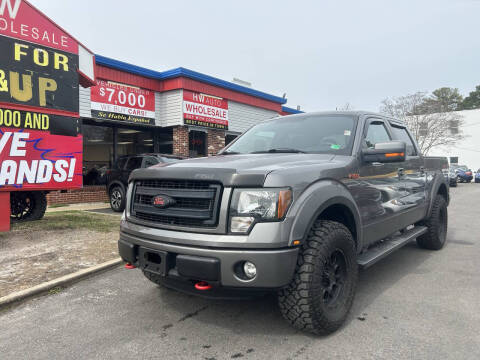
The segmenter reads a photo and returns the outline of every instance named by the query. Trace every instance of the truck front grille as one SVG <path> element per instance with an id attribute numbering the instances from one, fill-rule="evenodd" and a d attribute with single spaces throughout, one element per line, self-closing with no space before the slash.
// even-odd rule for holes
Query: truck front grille
<path id="1" fill-rule="evenodd" d="M 219 205 L 222 189 L 221 184 L 201 181 L 183 180 L 137 180 L 134 185 L 131 209 L 131 216 L 157 225 L 170 225 L 182 227 L 215 227 L 218 222 Z M 163 208 L 158 207 L 153 205 L 153 199 L 157 196 L 166 196 L 174 200 L 174 204 Z"/>

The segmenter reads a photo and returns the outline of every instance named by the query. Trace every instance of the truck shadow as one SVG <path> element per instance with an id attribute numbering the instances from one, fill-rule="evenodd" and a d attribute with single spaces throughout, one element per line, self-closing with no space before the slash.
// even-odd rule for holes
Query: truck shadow
<path id="1" fill-rule="evenodd" d="M 292 328 L 282 317 L 277 305 L 276 295 L 272 294 L 249 300 L 211 300 L 176 292 L 177 291 L 161 288 L 156 288 L 162 301 L 158 304 L 163 310 L 174 311 L 181 315 L 177 321 L 181 322 L 187 319 L 194 319 L 198 316 L 200 323 L 228 329 L 234 333 L 241 334 L 264 334 L 285 336 L 303 333 Z M 360 271 L 356 297 L 350 314 L 343 329 L 354 321 L 364 321 L 366 316 L 365 309 L 390 288 L 403 278 L 411 274 L 420 274 L 425 272 L 421 266 L 434 252 L 419 249 L 414 241 L 366 270 Z M 386 318 L 390 314 L 378 314 Z M 311 335 L 305 334 L 309 338 Z"/>

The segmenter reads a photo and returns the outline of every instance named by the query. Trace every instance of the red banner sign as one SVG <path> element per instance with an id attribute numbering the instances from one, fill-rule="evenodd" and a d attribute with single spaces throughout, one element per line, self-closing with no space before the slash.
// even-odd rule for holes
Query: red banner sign
<path id="1" fill-rule="evenodd" d="M 221 98 L 199 93 L 183 90 L 183 104 L 184 122 L 185 124 L 218 129 L 228 129 L 228 101 Z"/>
<path id="2" fill-rule="evenodd" d="M 82 135 L 74 137 L 58 135 L 53 135 L 48 132 L 36 130 L 26 130 L 1 127 L 0 132 L 0 191 L 31 190 L 47 190 L 77 188 L 82 186 Z"/>
<path id="3" fill-rule="evenodd" d="M 56 49 L 75 54 L 78 54 L 78 43 L 49 19 L 27 2 L 22 0 L 0 0 L 0 35 L 3 35 Z"/>
<path id="4" fill-rule="evenodd" d="M 91 103 L 92 117 L 103 119 L 155 125 L 155 96 L 153 91 L 123 84 L 116 83 L 104 80 L 96 80 L 97 85 L 91 88 Z"/>

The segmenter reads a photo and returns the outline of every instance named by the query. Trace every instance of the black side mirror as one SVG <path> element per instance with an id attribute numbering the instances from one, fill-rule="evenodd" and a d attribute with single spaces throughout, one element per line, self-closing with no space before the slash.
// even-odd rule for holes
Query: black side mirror
<path id="1" fill-rule="evenodd" d="M 370 148 L 362 150 L 362 156 L 364 161 L 369 163 L 374 162 L 385 163 L 396 162 L 400 162 L 405 161 L 406 146 L 405 142 L 401 141 L 388 141 L 390 142 L 377 143 L 373 149 Z"/>

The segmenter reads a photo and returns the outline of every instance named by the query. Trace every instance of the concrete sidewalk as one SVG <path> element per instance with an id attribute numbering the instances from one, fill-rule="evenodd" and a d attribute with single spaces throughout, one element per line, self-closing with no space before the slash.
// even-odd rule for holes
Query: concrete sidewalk
<path id="1" fill-rule="evenodd" d="M 110 208 L 110 204 L 109 203 L 101 202 L 94 202 L 92 203 L 67 204 L 66 206 L 52 207 L 48 206 L 46 212 L 71 211 L 69 210 L 87 210 L 106 209 Z"/>

